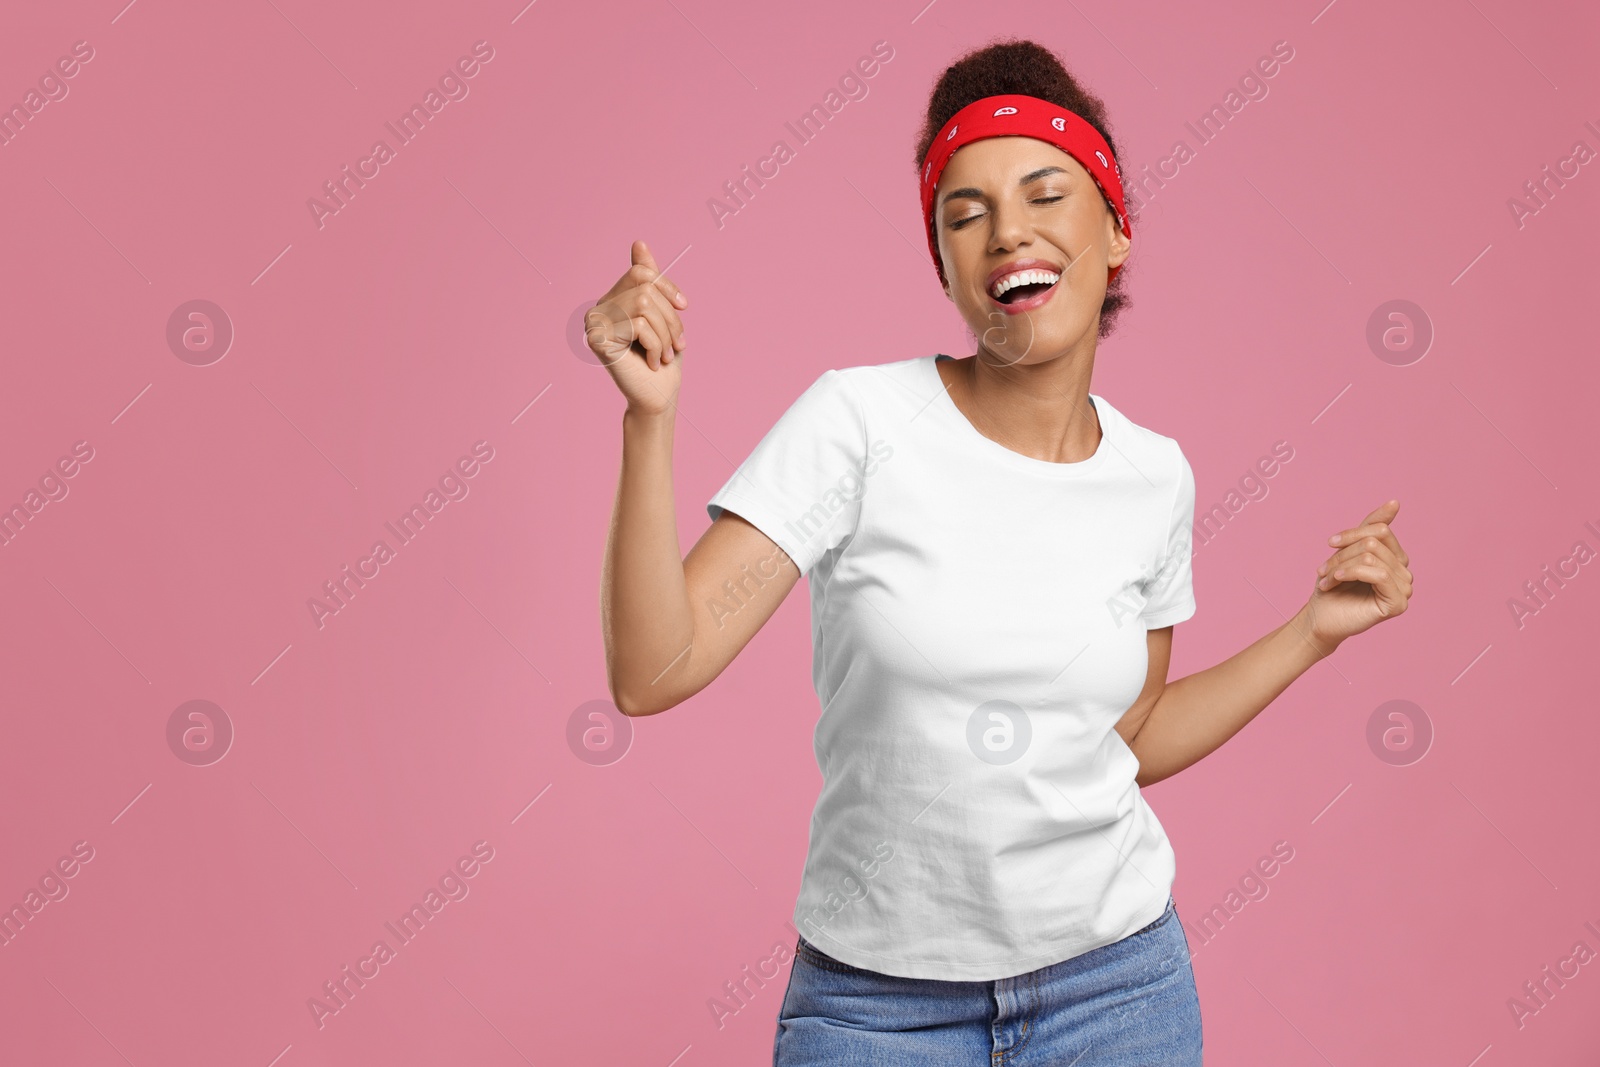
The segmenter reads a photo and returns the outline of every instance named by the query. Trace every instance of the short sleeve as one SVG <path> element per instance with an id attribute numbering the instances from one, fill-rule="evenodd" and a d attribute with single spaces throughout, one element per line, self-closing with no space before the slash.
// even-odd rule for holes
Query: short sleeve
<path id="1" fill-rule="evenodd" d="M 1158 561 L 1152 575 L 1144 584 L 1145 604 L 1140 614 L 1148 630 L 1161 629 L 1192 617 L 1196 610 L 1192 580 L 1192 530 L 1196 496 L 1195 481 L 1191 466 L 1179 450 L 1180 468 L 1172 507 L 1168 517 L 1164 553 Z"/>
<path id="2" fill-rule="evenodd" d="M 760 529 L 793 560 L 803 576 L 829 551 L 848 541 L 856 527 L 866 486 L 866 432 L 864 418 L 855 390 L 839 370 L 828 369 L 788 408 L 721 489 L 708 502 L 707 511 L 714 522 L 726 508 Z"/>

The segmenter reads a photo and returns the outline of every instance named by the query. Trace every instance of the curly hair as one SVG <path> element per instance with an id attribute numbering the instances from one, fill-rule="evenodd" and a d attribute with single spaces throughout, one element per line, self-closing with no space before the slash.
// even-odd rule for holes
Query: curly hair
<path id="1" fill-rule="evenodd" d="M 1102 135 L 1116 157 L 1119 153 L 1105 114 L 1104 102 L 1077 82 L 1054 53 L 1029 39 L 998 39 L 959 58 L 942 73 L 930 94 L 924 123 L 917 139 L 913 167 L 919 172 L 934 138 L 953 115 L 972 102 L 991 95 L 1024 94 L 1041 98 L 1071 111 L 1085 119 Z M 1108 286 L 1100 311 L 1099 338 L 1109 334 L 1119 313 L 1132 302 L 1123 289 L 1129 265 L 1125 264 Z M 936 263 L 941 284 L 947 284 L 942 263 Z M 1107 210 L 1115 219 L 1115 211 L 1108 199 Z"/>

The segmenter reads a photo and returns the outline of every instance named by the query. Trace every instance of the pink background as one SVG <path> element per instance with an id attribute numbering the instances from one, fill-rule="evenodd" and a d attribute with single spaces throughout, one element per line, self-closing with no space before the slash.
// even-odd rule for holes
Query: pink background
<path id="1" fill-rule="evenodd" d="M 1280 624 L 1307 596 L 1328 537 L 1393 495 L 1418 582 L 1412 607 L 1315 667 L 1220 752 L 1147 793 L 1178 850 L 1176 898 L 1192 944 L 1212 1064 L 1590 1064 L 1600 1046 L 1600 964 L 1588 963 L 1520 1027 L 1506 1003 L 1600 928 L 1594 679 L 1600 564 L 1589 562 L 1519 628 L 1508 603 L 1580 541 L 1600 551 L 1594 368 L 1600 165 L 1589 163 L 1519 228 L 1506 204 L 1580 140 L 1600 150 L 1596 8 L 1578 3 L 1107 5 L 638 3 L 218 4 L 70 2 L 13 6 L 0 42 L 0 103 L 18 102 L 81 39 L 95 54 L 0 152 L 5 227 L 0 506 L 17 505 L 76 441 L 94 453 L 0 553 L 5 678 L 0 904 L 18 903 L 81 840 L 94 855 L 0 952 L 0 1032 L 7 1062 L 174 1064 L 530 1063 L 747 1064 L 767 1062 L 787 968 L 719 1028 L 707 1001 L 786 941 L 816 790 L 806 597 L 799 590 L 713 687 L 668 714 L 638 721 L 625 759 L 593 767 L 568 747 L 568 723 L 584 702 L 606 699 L 597 588 L 619 457 L 621 396 L 574 340 L 573 316 L 612 284 L 643 237 L 691 298 L 674 485 L 685 552 L 707 525 L 704 504 L 786 406 L 825 368 L 969 351 L 964 324 L 939 292 L 920 237 L 911 152 L 927 92 L 945 64 L 997 34 L 1027 34 L 1052 47 L 1107 101 L 1130 177 L 1186 141 L 1195 155 L 1140 210 L 1129 280 L 1135 304 L 1101 352 L 1094 390 L 1186 449 L 1206 512 L 1282 440 L 1295 455 L 1195 558 L 1198 616 L 1177 628 L 1173 679 L 1214 665 Z M 319 628 L 306 604 L 481 440 L 494 452 L 422 534 Z M 320 228 L 306 205 L 480 39 L 494 51 L 453 101 Z M 494 853 L 424 930 L 319 1027 L 309 1005 L 478 842 Z M 168 317 L 194 298 L 220 305 L 236 333 L 223 359 L 192 366 L 167 345 Z M 1415 702 L 1435 732 L 1424 759 L 1392 766 L 1368 746 L 1368 718 L 1391 699 Z M 1368 319 L 1395 298 L 1418 304 L 1436 334 L 1423 359 L 1393 366 L 1367 345 Z M 167 723 L 187 700 L 213 701 L 236 733 L 223 759 L 198 767 L 177 757 Z M 809 145 L 785 130 L 881 40 L 894 54 Z M 1188 129 L 1280 41 L 1295 53 L 1211 143 Z M 783 137 L 796 157 L 719 228 L 707 203 Z M 1208 941 L 1197 925 L 1280 840 L 1295 856 Z"/>

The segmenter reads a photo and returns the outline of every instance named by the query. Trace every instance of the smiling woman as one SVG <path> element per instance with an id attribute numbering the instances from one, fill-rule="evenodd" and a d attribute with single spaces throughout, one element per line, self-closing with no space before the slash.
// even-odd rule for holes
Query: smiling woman
<path id="1" fill-rule="evenodd" d="M 1174 627 L 1196 613 L 1192 574 L 1195 476 L 1177 440 L 1139 425 L 1090 387 L 1099 341 L 1128 301 L 1121 288 L 1133 241 L 1118 162 L 1101 105 L 1038 43 L 1009 40 L 978 49 L 944 71 L 932 93 L 916 149 L 921 205 L 938 282 L 977 342 L 971 356 L 924 355 L 823 370 L 706 504 L 711 526 L 680 560 L 670 457 L 689 300 L 635 241 L 631 267 L 586 315 L 587 339 L 624 395 L 622 470 L 600 584 L 608 684 L 623 714 L 657 715 L 708 687 L 757 633 L 803 575 L 809 583 L 816 720 L 814 748 L 822 776 L 796 908 L 797 942 L 774 1047 L 774 1064 L 1031 1063 L 1199 1065 L 1202 1023 L 1187 943 L 1172 897 L 1175 851 L 1140 788 L 1174 775 L 1219 747 L 1340 641 L 1404 610 L 1412 587 L 1407 556 L 1392 533 L 1393 499 L 1335 537 L 1310 599 L 1290 621 L 1210 669 L 1167 683 Z M 868 893 L 844 908 L 838 891 L 856 859 L 881 844 L 894 855 Z M 719 606 L 732 587 L 740 593 L 737 613 Z"/>
<path id="2" fill-rule="evenodd" d="M 1020 95 L 1055 104 L 1062 110 L 1061 146 L 1081 135 L 1097 141 L 1112 164 L 1120 196 L 1121 175 L 1115 141 L 1102 100 L 1078 83 L 1050 51 L 1030 41 L 1010 41 L 973 53 L 948 68 L 931 94 L 924 123 L 915 145 L 915 164 L 920 168 L 938 156 L 934 142 L 951 116 L 973 101 L 999 95 Z M 1059 151 L 1055 159 L 1030 168 L 1016 179 L 1016 193 L 1043 210 L 1051 210 L 1079 191 L 1073 187 L 1095 180 L 1069 151 Z M 945 234 L 958 233 L 983 216 L 986 194 L 981 186 L 946 175 L 939 203 Z M 1127 259 L 1125 251 L 1115 264 L 1100 300 L 1097 337 L 1110 335 L 1121 312 L 1131 305 L 1121 264 Z M 937 240 L 929 240 L 941 286 L 950 294 L 944 259 Z M 1119 208 L 1106 197 L 1088 197 L 1099 200 L 1110 223 L 1117 227 Z M 1078 118 L 1070 135 L 1067 130 L 1072 115 Z"/>

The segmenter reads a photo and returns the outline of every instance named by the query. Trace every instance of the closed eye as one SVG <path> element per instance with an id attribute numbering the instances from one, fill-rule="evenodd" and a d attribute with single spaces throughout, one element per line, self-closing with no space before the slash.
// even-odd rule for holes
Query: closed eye
<path id="1" fill-rule="evenodd" d="M 962 228 L 968 223 L 983 216 L 979 215 L 969 215 L 948 224 L 948 230 L 958 230 Z M 1049 204 L 1065 199 L 1061 194 L 1049 197 L 1037 198 L 1029 202 L 1039 204 Z"/>

